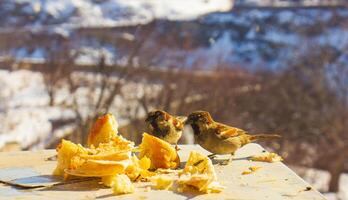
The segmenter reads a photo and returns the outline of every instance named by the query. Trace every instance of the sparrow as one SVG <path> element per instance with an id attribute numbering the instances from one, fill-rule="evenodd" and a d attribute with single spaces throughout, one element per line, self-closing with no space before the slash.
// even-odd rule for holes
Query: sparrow
<path id="1" fill-rule="evenodd" d="M 269 139 L 280 138 L 280 136 L 275 134 L 264 134 L 250 135 L 245 131 L 241 129 L 233 127 L 220 123 L 214 121 L 209 113 L 205 111 L 195 111 L 189 115 L 185 123 L 191 125 L 192 129 L 193 129 L 195 142 L 205 149 L 214 154 L 209 155 L 209 157 L 212 157 L 218 154 L 220 155 L 225 154 L 230 154 L 231 156 L 226 165 L 231 161 L 236 150 L 249 143 L 255 141 L 259 139 Z"/>
<path id="2" fill-rule="evenodd" d="M 185 124 L 184 122 L 186 118 L 185 117 L 181 117 L 173 116 L 166 112 L 161 110 L 155 110 L 150 112 L 149 112 L 145 121 L 150 129 L 150 133 L 155 136 L 171 144 L 175 144 L 176 145 L 176 149 L 178 150 L 177 143 L 181 136 Z"/>

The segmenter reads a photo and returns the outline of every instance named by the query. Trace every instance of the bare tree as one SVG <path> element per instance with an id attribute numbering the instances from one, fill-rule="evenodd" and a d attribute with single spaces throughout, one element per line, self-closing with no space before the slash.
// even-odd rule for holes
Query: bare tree
<path id="1" fill-rule="evenodd" d="M 329 187 L 329 191 L 333 192 L 337 192 L 339 188 L 339 176 L 344 170 L 348 155 L 347 148 L 348 132 L 347 121 L 348 108 L 347 99 L 347 68 L 337 62 L 342 55 L 338 54 L 335 50 L 328 47 L 316 48 L 310 50 L 308 54 L 298 58 L 292 62 L 292 66 L 286 68 L 282 71 L 275 72 L 267 71 L 257 73 L 259 77 L 255 84 L 260 84 L 260 90 L 252 90 L 244 95 L 240 95 L 237 99 L 238 107 L 238 112 L 245 124 L 250 124 L 248 128 L 252 131 L 279 132 L 283 137 L 279 146 L 275 144 L 274 148 L 278 148 L 286 158 L 287 162 L 297 165 L 322 168 L 329 171 L 331 175 Z"/>

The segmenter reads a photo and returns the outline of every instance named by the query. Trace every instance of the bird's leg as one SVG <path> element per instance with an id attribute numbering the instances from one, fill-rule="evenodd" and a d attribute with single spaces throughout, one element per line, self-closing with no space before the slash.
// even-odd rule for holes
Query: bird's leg
<path id="1" fill-rule="evenodd" d="M 181 150 L 176 143 L 175 148 L 176 152 L 177 151 Z"/>
<path id="2" fill-rule="evenodd" d="M 207 156 L 207 157 L 212 160 L 213 159 L 216 157 L 216 154 L 214 153 Z"/>
<path id="3" fill-rule="evenodd" d="M 56 161 L 57 159 L 57 155 L 55 155 L 50 157 L 49 157 L 44 160 L 46 161 Z"/>
<path id="4" fill-rule="evenodd" d="M 233 153 L 231 153 L 229 160 L 229 164 L 232 160 L 233 162 L 233 159 L 235 155 L 234 151 Z"/>
<path id="5" fill-rule="evenodd" d="M 234 151 L 233 154 L 232 152 L 229 158 L 230 159 L 224 160 L 222 163 L 221 161 L 221 165 L 227 165 L 233 160 L 234 156 Z"/>

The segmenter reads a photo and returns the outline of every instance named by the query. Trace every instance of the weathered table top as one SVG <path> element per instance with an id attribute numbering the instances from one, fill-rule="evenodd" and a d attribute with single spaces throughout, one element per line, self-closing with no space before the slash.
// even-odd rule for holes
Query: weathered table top
<path id="1" fill-rule="evenodd" d="M 148 199 L 227 199 L 231 200 L 272 199 L 299 199 L 303 200 L 310 199 L 325 199 L 319 192 L 314 189 L 308 189 L 309 185 L 281 162 L 273 163 L 259 162 L 249 161 L 246 157 L 259 154 L 265 149 L 256 144 L 248 144 L 238 151 L 234 160 L 228 166 L 214 165 L 217 173 L 219 182 L 223 184 L 226 188 L 223 192 L 215 194 L 179 193 L 163 190 L 154 190 L 146 191 L 146 187 L 152 183 L 136 183 L 136 192 L 133 194 L 118 196 L 113 196 L 110 188 L 106 188 L 99 184 L 97 180 L 93 180 L 82 182 L 44 188 L 30 189 L 20 189 L 0 183 L 0 199 L 57 199 L 61 200 L 68 199 L 139 199 L 143 200 Z M 54 150 L 31 151 L 26 151 L 6 153 L 0 153 L 0 181 L 12 181 L 23 184 L 35 185 L 37 182 L 50 184 L 55 181 L 50 175 L 56 164 L 56 161 L 45 161 L 45 159 L 56 154 Z M 186 161 L 191 150 L 195 150 L 206 154 L 210 154 L 198 146 L 194 145 L 181 145 L 179 154 L 182 161 Z M 242 175 L 242 172 L 252 166 L 260 166 L 261 168 L 252 174 Z"/>

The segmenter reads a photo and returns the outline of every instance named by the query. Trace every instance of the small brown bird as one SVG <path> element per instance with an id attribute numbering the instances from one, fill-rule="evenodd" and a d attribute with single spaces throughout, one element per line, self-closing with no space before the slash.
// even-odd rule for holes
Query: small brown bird
<path id="1" fill-rule="evenodd" d="M 209 113 L 205 111 L 195 111 L 189 115 L 186 124 L 190 124 L 194 132 L 194 137 L 196 142 L 205 149 L 213 153 L 210 157 L 219 154 L 231 154 L 231 158 L 229 159 L 228 164 L 230 162 L 234 154 L 234 152 L 243 146 L 253 141 L 260 139 L 269 139 L 280 138 L 280 136 L 275 134 L 267 134 L 249 135 L 246 131 L 233 127 L 220 123 L 214 121 Z"/>
<path id="2" fill-rule="evenodd" d="M 145 121 L 148 125 L 151 131 L 151 134 L 172 144 L 176 144 L 176 148 L 178 151 L 177 143 L 181 136 L 184 125 L 185 118 L 181 117 L 173 116 L 164 111 L 160 110 L 156 110 L 149 112 Z"/>

